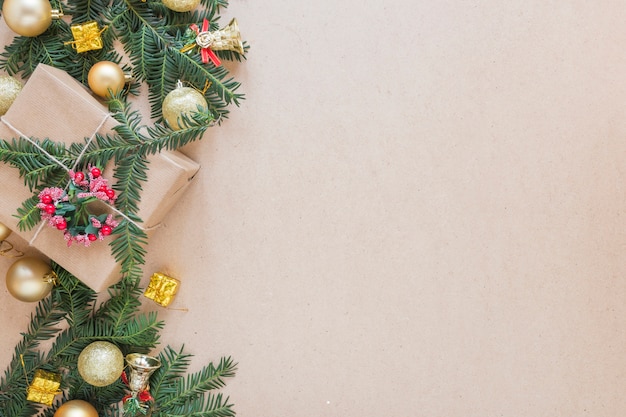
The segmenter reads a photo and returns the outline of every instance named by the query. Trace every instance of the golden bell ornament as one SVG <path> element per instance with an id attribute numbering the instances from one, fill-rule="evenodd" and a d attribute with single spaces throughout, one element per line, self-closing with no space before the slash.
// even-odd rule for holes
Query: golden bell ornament
<path id="1" fill-rule="evenodd" d="M 215 51 L 220 50 L 228 50 L 244 54 L 244 49 L 237 21 L 234 17 L 228 25 L 221 29 L 213 32 L 208 32 L 207 39 L 202 41 L 200 34 L 197 40 L 199 46 L 203 47 L 204 46 L 199 44 L 204 41 L 208 47 Z"/>
<path id="2" fill-rule="evenodd" d="M 49 0 L 4 0 L 2 8 L 2 14 L 8 27 L 18 34 L 27 37 L 35 37 L 45 32 L 50 25 L 53 18 L 57 19 L 63 16 L 62 12 L 51 7 Z"/>
<path id="3" fill-rule="evenodd" d="M 4 115 L 8 110 L 15 100 L 22 89 L 22 83 L 16 79 L 7 75 L 3 75 L 5 76 L 0 76 L 0 115 Z"/>
<path id="4" fill-rule="evenodd" d="M 96 341 L 85 347 L 78 357 L 78 371 L 82 378 L 88 383 L 94 386 L 101 387 L 109 385 L 117 381 L 120 377 L 124 367 L 124 357 L 121 351 L 115 344 L 105 341 Z"/>
<path id="5" fill-rule="evenodd" d="M 194 10 L 199 4 L 201 0 L 163 0 L 162 2 L 164 6 L 171 10 L 178 12 L 188 12 Z"/>
<path id="6" fill-rule="evenodd" d="M 56 280 L 56 275 L 47 263 L 39 259 L 29 257 L 25 257 L 13 263 L 6 273 L 6 285 L 8 290 L 12 296 L 21 301 L 28 302 L 34 302 L 39 301 L 47 296 L 50 292 Z"/>
<path id="7" fill-rule="evenodd" d="M 184 87 L 179 80 L 177 87 L 166 96 L 162 104 L 162 113 L 164 118 L 173 130 L 178 130 L 188 126 L 182 119 L 183 115 L 189 118 L 194 113 L 201 111 L 208 112 L 208 106 L 205 98 L 200 92 L 190 87 Z"/>
<path id="8" fill-rule="evenodd" d="M 98 413 L 95 407 L 91 404 L 83 400 L 71 400 L 66 402 L 58 408 L 54 414 L 54 417 L 98 417 Z"/>
<path id="9" fill-rule="evenodd" d="M 126 356 L 126 362 L 130 369 L 129 387 L 131 391 L 131 395 L 135 396 L 140 392 L 147 390 L 149 383 L 149 379 L 153 372 L 157 370 L 162 365 L 159 359 L 147 355 L 135 353 L 131 353 Z"/>
<path id="10" fill-rule="evenodd" d="M 120 67 L 116 63 L 109 61 L 100 61 L 92 66 L 88 74 L 88 84 L 91 90 L 97 95 L 103 98 L 110 98 L 109 89 L 115 94 L 119 93 L 124 88 L 126 81 L 126 76 Z"/>

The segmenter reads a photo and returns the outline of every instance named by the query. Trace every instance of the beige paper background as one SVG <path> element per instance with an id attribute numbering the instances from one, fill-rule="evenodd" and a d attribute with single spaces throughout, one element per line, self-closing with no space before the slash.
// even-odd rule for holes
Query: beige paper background
<path id="1" fill-rule="evenodd" d="M 145 282 L 152 271 L 168 272 L 183 282 L 173 307 L 190 311 L 162 310 L 168 323 L 162 341 L 195 353 L 194 368 L 228 354 L 239 362 L 239 372 L 226 389 L 241 417 L 378 416 L 624 416 L 626 321 L 624 160 L 626 156 L 626 10 L 621 2 L 559 2 L 437 1 L 251 2 L 233 0 L 223 20 L 235 16 L 252 48 L 247 63 L 232 66 L 248 98 L 221 128 L 210 131 L 204 141 L 183 149 L 203 167 L 160 233 L 162 238 L 151 243 Z M 0 358 L 5 364 L 34 306 L 18 303 L 3 290 L 1 312 L 4 327 Z M 11 262 L 0 259 L 1 274 Z"/>

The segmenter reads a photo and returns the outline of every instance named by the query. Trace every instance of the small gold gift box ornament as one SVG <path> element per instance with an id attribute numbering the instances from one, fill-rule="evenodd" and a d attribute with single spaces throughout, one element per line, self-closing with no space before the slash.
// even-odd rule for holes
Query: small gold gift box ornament
<path id="1" fill-rule="evenodd" d="M 151 278 L 148 286 L 145 291 L 144 296 L 154 301 L 162 306 L 166 307 L 170 304 L 178 290 L 180 283 L 177 279 L 173 278 L 161 273 L 154 273 Z"/>
<path id="2" fill-rule="evenodd" d="M 97 22 L 93 21 L 82 24 L 71 25 L 71 31 L 75 41 L 65 42 L 65 44 L 71 44 L 74 49 L 79 53 L 86 52 L 86 51 L 102 49 L 103 45 L 101 34 L 107 27 L 100 29 Z"/>
<path id="3" fill-rule="evenodd" d="M 60 393 L 59 389 L 62 375 L 38 369 L 36 371 L 32 382 L 27 389 L 27 400 L 47 405 L 52 405 L 56 394 Z"/>

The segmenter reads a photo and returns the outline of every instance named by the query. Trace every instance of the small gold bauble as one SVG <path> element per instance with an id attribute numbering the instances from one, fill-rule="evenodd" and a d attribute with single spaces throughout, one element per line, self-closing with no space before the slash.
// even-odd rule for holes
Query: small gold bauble
<path id="1" fill-rule="evenodd" d="M 203 95 L 195 89 L 188 87 L 178 87 L 167 94 L 162 104 L 163 117 L 168 123 L 173 130 L 178 130 L 187 126 L 180 117 L 184 114 L 189 117 L 192 113 L 198 112 L 198 105 L 206 112 L 208 109 L 207 102 Z"/>
<path id="2" fill-rule="evenodd" d="M 109 88 L 115 94 L 119 93 L 124 87 L 126 81 L 124 72 L 122 70 L 116 63 L 109 61 L 100 61 L 92 66 L 88 74 L 88 84 L 91 90 L 97 95 L 103 98 L 109 98 Z"/>
<path id="3" fill-rule="evenodd" d="M 201 0 L 162 0 L 163 5 L 172 10 L 178 12 L 186 12 L 194 10 L 199 4 Z"/>
<path id="4" fill-rule="evenodd" d="M 4 115 L 15 100 L 20 92 L 22 88 L 22 83 L 16 79 L 7 75 L 3 75 L 5 76 L 0 76 L 0 115 Z"/>
<path id="5" fill-rule="evenodd" d="M 41 300 L 49 294 L 53 286 L 53 281 L 51 278 L 52 271 L 50 265 L 40 259 L 25 257 L 13 263 L 6 273 L 6 285 L 8 290 L 16 299 L 26 302 L 35 302 Z"/>
<path id="6" fill-rule="evenodd" d="M 6 23 L 9 28 L 20 35 L 28 37 L 34 37 L 39 35 L 46 31 L 51 24 L 52 16 L 52 9 L 49 0 L 5 0 L 2 7 L 2 13 Z"/>
<path id="7" fill-rule="evenodd" d="M 81 400 L 71 400 L 66 402 L 58 408 L 54 414 L 54 417 L 98 417 L 98 413 L 95 407 L 91 404 L 85 401 Z"/>
<path id="8" fill-rule="evenodd" d="M 6 240 L 8 237 L 12 232 L 5 224 L 0 222 L 0 242 Z"/>
<path id="9" fill-rule="evenodd" d="M 124 367 L 124 358 L 122 353 L 118 347 L 112 343 L 104 341 L 96 341 L 85 347 L 78 357 L 78 371 L 82 378 L 88 383 L 94 386 L 101 387 L 109 385 L 113 383 L 120 378 Z"/>

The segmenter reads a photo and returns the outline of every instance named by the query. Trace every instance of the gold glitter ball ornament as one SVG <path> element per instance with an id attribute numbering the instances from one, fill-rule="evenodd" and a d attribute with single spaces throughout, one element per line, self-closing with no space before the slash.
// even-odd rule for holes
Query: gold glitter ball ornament
<path id="1" fill-rule="evenodd" d="M 118 347 L 112 343 L 104 341 L 96 341 L 85 347 L 78 357 L 78 371 L 82 378 L 88 383 L 94 386 L 101 387 L 112 384 L 120 378 L 124 367 L 124 358 L 122 353 Z"/>
<path id="2" fill-rule="evenodd" d="M 0 222 L 0 241 L 4 241 L 12 232 L 5 224 Z"/>
<path id="3" fill-rule="evenodd" d="M 7 75 L 3 75 L 5 76 L 0 76 L 0 115 L 4 115 L 8 110 L 15 100 L 22 89 L 22 83 L 16 79 Z"/>
<path id="4" fill-rule="evenodd" d="M 103 98 L 109 98 L 109 88 L 115 94 L 119 93 L 124 88 L 126 81 L 126 76 L 120 67 L 116 63 L 109 61 L 100 61 L 92 66 L 88 74 L 88 84 L 91 90 L 97 95 Z"/>
<path id="5" fill-rule="evenodd" d="M 56 277 L 49 264 L 37 258 L 25 257 L 13 263 L 6 273 L 6 285 L 8 290 L 12 296 L 21 301 L 28 302 L 34 302 L 39 301 L 47 296 L 50 292 L 53 286 Z"/>
<path id="6" fill-rule="evenodd" d="M 162 2 L 164 6 L 171 10 L 178 12 L 186 12 L 194 10 L 199 4 L 201 0 L 163 0 Z"/>
<path id="7" fill-rule="evenodd" d="M 91 404 L 83 400 L 71 400 L 66 402 L 59 407 L 54 414 L 54 417 L 98 417 L 98 413 L 95 407 Z"/>
<path id="8" fill-rule="evenodd" d="M 4 0 L 2 8 L 2 14 L 8 27 L 15 32 L 20 35 L 28 37 L 35 37 L 45 32 L 51 24 L 52 18 L 58 18 L 63 15 L 57 10 L 52 9 L 49 0 Z"/>
<path id="9" fill-rule="evenodd" d="M 179 86 L 167 94 L 162 104 L 162 109 L 163 117 L 174 131 L 188 126 L 182 121 L 182 116 L 185 115 L 190 118 L 193 113 L 201 111 L 208 111 L 208 106 L 206 100 L 202 94 L 193 88 Z"/>

